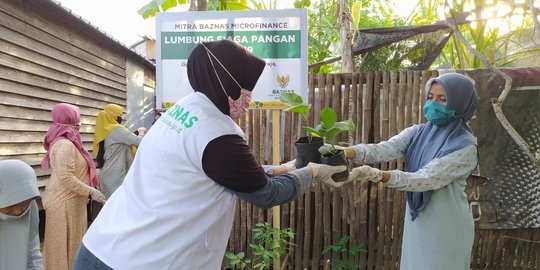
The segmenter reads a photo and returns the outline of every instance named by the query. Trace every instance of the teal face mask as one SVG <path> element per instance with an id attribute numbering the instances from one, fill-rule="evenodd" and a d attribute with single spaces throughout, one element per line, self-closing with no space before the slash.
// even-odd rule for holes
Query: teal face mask
<path id="1" fill-rule="evenodd" d="M 428 100 L 425 104 L 423 108 L 423 112 L 427 120 L 433 124 L 437 126 L 442 126 L 447 124 L 456 118 L 456 114 L 455 110 L 450 109 L 446 106 L 440 103 L 432 101 L 433 100 Z"/>

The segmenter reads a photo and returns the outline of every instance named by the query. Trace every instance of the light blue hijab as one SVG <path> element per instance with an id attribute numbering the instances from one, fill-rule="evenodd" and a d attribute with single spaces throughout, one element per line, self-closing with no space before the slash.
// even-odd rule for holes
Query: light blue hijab
<path id="1" fill-rule="evenodd" d="M 440 84 L 444 88 L 447 101 L 447 107 L 456 111 L 456 118 L 446 125 L 440 126 L 436 126 L 429 122 L 415 127 L 413 131 L 413 135 L 405 156 L 406 168 L 406 172 L 416 172 L 435 158 L 439 158 L 470 145 L 477 145 L 476 139 L 472 133 L 472 131 L 467 122 L 469 121 L 478 107 L 478 98 L 472 81 L 466 76 L 456 73 L 447 73 L 431 79 L 426 83 L 425 90 L 425 99 L 427 100 L 428 94 L 432 84 L 435 82 Z M 410 210 L 410 214 L 413 221 L 415 220 L 419 212 L 423 210 L 429 202 L 432 191 L 424 192 L 406 192 L 406 197 Z"/>
<path id="2" fill-rule="evenodd" d="M 42 258 L 39 248 L 39 235 L 38 228 L 39 220 L 37 203 L 32 200 L 26 211 L 18 217 L 0 213 L 0 270 L 20 269 L 33 270 L 39 270 L 43 269 Z M 34 199 L 40 196 L 37 185 L 36 175 L 32 167 L 21 161 L 17 160 L 2 160 L 0 163 L 0 208 L 4 208 L 21 202 L 29 199 Z"/>

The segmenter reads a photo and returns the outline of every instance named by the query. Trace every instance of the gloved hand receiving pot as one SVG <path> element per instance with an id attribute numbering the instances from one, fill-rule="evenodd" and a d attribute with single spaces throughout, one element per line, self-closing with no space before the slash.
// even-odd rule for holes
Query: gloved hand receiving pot
<path id="1" fill-rule="evenodd" d="M 334 145 L 333 146 L 334 148 L 340 150 L 342 150 L 347 147 L 345 146 L 343 146 L 336 144 Z M 325 143 L 324 142 L 324 146 L 327 147 L 332 147 L 332 145 L 333 144 Z"/>
<path id="2" fill-rule="evenodd" d="M 355 159 L 353 158 L 357 155 L 356 154 L 354 150 L 351 146 L 341 146 L 336 144 L 335 146 L 334 144 L 334 148 L 338 150 L 342 150 L 344 152 L 345 158 L 350 159 Z M 333 146 L 331 144 L 325 143 L 323 147 L 330 148 Z"/>
<path id="3" fill-rule="evenodd" d="M 307 166 L 312 172 L 312 182 L 319 182 L 332 187 L 339 186 L 331 177 L 334 174 L 342 172 L 348 168 L 345 166 L 332 166 L 323 164 L 319 164 L 310 162 Z"/>
<path id="4" fill-rule="evenodd" d="M 382 173 L 379 169 L 375 168 L 365 165 L 355 168 L 349 173 L 349 177 L 346 181 L 338 182 L 329 182 L 328 185 L 332 187 L 337 188 L 342 186 L 353 181 L 368 181 L 376 183 L 382 180 Z"/>
<path id="5" fill-rule="evenodd" d="M 350 173 L 347 181 L 368 181 L 376 183 L 382 180 L 382 171 L 376 168 L 371 167 L 366 165 L 364 165 L 353 169 Z"/>

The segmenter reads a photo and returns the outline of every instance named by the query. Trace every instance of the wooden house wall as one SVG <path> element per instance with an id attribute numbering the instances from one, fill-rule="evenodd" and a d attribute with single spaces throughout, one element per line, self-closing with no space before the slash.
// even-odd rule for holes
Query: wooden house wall
<path id="1" fill-rule="evenodd" d="M 126 68 L 126 56 L 107 44 L 103 36 L 98 38 L 80 30 L 60 19 L 67 14 L 54 14 L 49 10 L 44 10 L 43 5 L 32 1 L 0 1 L 0 160 L 9 159 L 19 159 L 31 165 L 38 175 L 39 186 L 43 186 L 49 177 L 49 172 L 42 170 L 39 166 L 45 152 L 42 146 L 42 141 L 47 130 L 51 123 L 51 108 L 58 103 L 65 102 L 79 106 L 81 113 L 81 134 L 85 147 L 91 151 L 95 120 L 99 110 L 109 103 L 115 103 L 125 107 L 127 103 Z M 155 87 L 154 71 L 143 66 L 145 76 L 144 85 Z"/>

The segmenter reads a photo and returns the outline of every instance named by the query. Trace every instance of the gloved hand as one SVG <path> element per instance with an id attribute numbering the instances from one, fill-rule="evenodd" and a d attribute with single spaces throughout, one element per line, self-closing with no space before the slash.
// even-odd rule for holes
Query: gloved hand
<path id="1" fill-rule="evenodd" d="M 342 149 L 346 148 L 345 146 L 341 146 L 337 144 L 334 145 L 335 149 Z M 332 145 L 328 143 L 324 143 L 324 146 L 329 147 L 333 146 Z"/>
<path id="2" fill-rule="evenodd" d="M 367 181 L 376 182 L 374 183 L 381 181 L 382 177 L 382 173 L 379 169 L 368 166 L 364 165 L 353 169 L 349 174 L 349 176 L 346 182 L 355 181 Z"/>
<path id="3" fill-rule="evenodd" d="M 287 169 L 287 172 L 289 172 L 296 169 L 295 162 L 297 161 L 294 159 L 290 161 L 280 165 L 283 166 Z"/>
<path id="4" fill-rule="evenodd" d="M 334 174 L 345 171 L 348 168 L 345 166 L 332 166 L 323 164 L 319 164 L 310 162 L 307 166 L 307 167 L 311 169 L 312 175 L 312 181 L 316 182 L 320 182 L 333 187 L 342 186 L 340 185 L 336 185 L 339 183 L 337 183 L 330 177 Z"/>
<path id="5" fill-rule="evenodd" d="M 356 154 L 355 155 L 354 149 L 350 146 L 341 146 L 336 144 L 335 146 L 334 144 L 334 148 L 338 150 L 343 150 L 344 152 L 345 157 L 348 159 L 353 159 Z M 323 147 L 330 149 L 332 146 L 331 144 L 325 143 Z"/>
<path id="6" fill-rule="evenodd" d="M 92 188 L 91 192 L 90 190 L 90 195 L 92 199 L 93 200 L 99 202 L 103 204 L 106 202 L 106 198 L 105 197 L 100 191 L 94 188 Z"/>
<path id="7" fill-rule="evenodd" d="M 138 136 L 142 137 L 143 136 L 144 136 L 147 130 L 148 129 L 144 127 L 140 127 L 136 130 L 138 131 Z"/>

